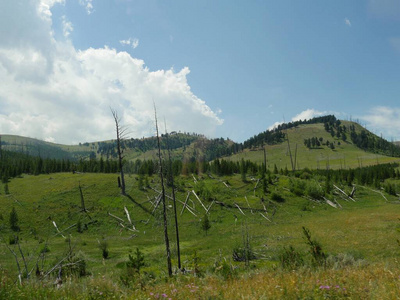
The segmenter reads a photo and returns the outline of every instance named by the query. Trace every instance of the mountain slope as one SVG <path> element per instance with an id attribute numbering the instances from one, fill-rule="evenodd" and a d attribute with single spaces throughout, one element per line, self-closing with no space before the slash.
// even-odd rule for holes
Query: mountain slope
<path id="1" fill-rule="evenodd" d="M 267 165 L 270 170 L 276 165 L 278 169 L 283 168 L 292 169 L 292 161 L 295 169 L 308 168 L 317 168 L 321 169 L 330 168 L 336 169 L 340 168 L 357 167 L 381 163 L 394 162 L 399 161 L 399 157 L 391 157 L 382 154 L 369 152 L 358 147 L 350 138 L 350 132 L 346 133 L 346 141 L 336 136 L 333 137 L 331 133 L 326 131 L 323 123 L 317 123 L 313 124 L 302 124 L 282 131 L 286 134 L 285 139 L 279 143 L 265 146 L 267 159 Z M 248 148 L 241 152 L 226 158 L 234 161 L 249 160 L 261 163 L 265 157 L 261 146 L 252 149 Z M 322 142 L 319 147 L 309 148 L 305 145 L 305 140 L 313 138 L 322 138 Z M 353 122 L 345 121 L 341 121 L 341 124 L 347 128 L 354 126 L 355 131 L 359 136 L 364 129 L 359 125 Z M 287 136 L 290 139 L 288 144 Z M 325 144 L 328 140 L 329 144 Z M 291 153 L 292 159 L 290 157 Z"/>
<path id="2" fill-rule="evenodd" d="M 202 135 L 174 132 L 168 135 L 168 142 L 172 159 L 187 162 L 196 162 L 209 161 L 219 158 L 233 161 L 248 160 L 255 162 L 262 163 L 264 159 L 263 145 L 265 144 L 268 168 L 272 170 L 274 167 L 291 170 L 308 167 L 314 169 L 359 167 L 374 164 L 399 161 L 400 148 L 375 135 L 356 123 L 348 121 L 340 121 L 331 115 L 316 118 L 305 121 L 299 121 L 279 125 L 277 129 L 264 131 L 241 144 L 235 143 L 228 139 L 208 139 Z M 77 160 L 93 158 L 116 159 L 116 144 L 114 140 L 98 142 L 85 143 L 77 145 L 61 145 L 18 136 L 4 135 L 1 140 L 3 149 L 25 153 L 46 158 L 57 158 Z M 124 151 L 125 159 L 129 161 L 142 160 L 157 160 L 156 137 L 137 139 L 125 139 L 122 146 Z M 161 135 L 161 147 L 166 156 L 167 144 L 167 135 Z"/>

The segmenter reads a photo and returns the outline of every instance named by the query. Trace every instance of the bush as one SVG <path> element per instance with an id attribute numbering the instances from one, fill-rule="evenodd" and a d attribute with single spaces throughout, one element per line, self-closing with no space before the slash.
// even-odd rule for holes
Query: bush
<path id="1" fill-rule="evenodd" d="M 297 179 L 291 178 L 289 184 L 289 189 L 291 192 L 297 196 L 303 196 L 305 191 L 306 185 L 305 181 Z"/>
<path id="2" fill-rule="evenodd" d="M 279 194 L 275 192 L 272 192 L 271 195 L 271 199 L 274 201 L 281 203 L 285 201 L 285 199 Z"/>
<path id="3" fill-rule="evenodd" d="M 87 271 L 87 265 L 83 253 L 79 252 L 78 252 L 77 256 L 73 253 L 72 252 L 68 260 L 68 264 L 64 265 L 62 269 L 62 274 L 65 276 L 72 275 L 80 277 L 90 275 L 90 272 Z"/>
<path id="4" fill-rule="evenodd" d="M 41 249 L 40 252 L 42 254 L 50 252 L 50 249 L 46 243 Z"/>
<path id="5" fill-rule="evenodd" d="M 320 185 L 316 182 L 315 181 L 311 181 L 306 185 L 305 194 L 314 199 L 320 199 L 324 196 L 324 192 Z"/>
<path id="6" fill-rule="evenodd" d="M 296 250 L 295 250 L 293 246 L 289 246 L 289 248 L 283 248 L 282 252 L 279 255 L 279 260 L 283 269 L 295 270 L 299 267 L 304 265 L 304 261 L 302 255 Z"/>
<path id="7" fill-rule="evenodd" d="M 326 265 L 331 268 L 336 269 L 342 269 L 348 267 L 356 266 L 358 267 L 367 265 L 367 263 L 364 259 L 355 257 L 355 256 L 350 253 L 340 253 L 336 255 L 335 256 L 331 255 L 326 259 Z"/>
<path id="8" fill-rule="evenodd" d="M 12 230 L 16 232 L 20 231 L 20 228 L 18 224 L 18 216 L 16 211 L 14 207 L 13 207 L 11 212 L 10 215 L 9 221 L 10 227 Z"/>
<path id="9" fill-rule="evenodd" d="M 215 262 L 213 266 L 212 270 L 215 274 L 219 275 L 225 280 L 231 279 L 236 277 L 237 273 L 232 265 L 227 262 L 225 258 L 219 257 Z"/>
<path id="10" fill-rule="evenodd" d="M 257 258 L 254 252 L 253 252 L 251 248 L 247 247 L 235 247 L 233 250 L 233 252 L 232 257 L 234 261 L 241 262 L 249 262 L 247 261 L 253 260 Z"/>
<path id="11" fill-rule="evenodd" d="M 9 236 L 9 244 L 12 245 L 17 244 L 19 240 L 19 237 L 17 236 L 16 236 L 13 235 Z"/>
<path id="12" fill-rule="evenodd" d="M 396 196 L 396 185 L 390 183 L 386 183 L 384 187 L 385 192 L 389 194 L 390 195 Z"/>
<path id="13" fill-rule="evenodd" d="M 206 212 L 203 217 L 200 223 L 201 227 L 202 230 L 205 231 L 206 236 L 208 232 L 208 230 L 211 228 L 211 224 L 207 214 Z"/>
<path id="14" fill-rule="evenodd" d="M 309 246 L 313 261 L 313 265 L 318 267 L 319 266 L 326 266 L 326 255 L 322 250 L 322 248 L 318 241 L 314 240 L 311 239 L 311 234 L 310 232 L 307 228 L 303 227 L 303 232 L 306 239 L 306 244 Z"/>
<path id="15" fill-rule="evenodd" d="M 140 275 L 140 272 L 141 268 L 145 266 L 144 257 L 143 253 L 138 249 L 140 248 L 136 248 L 135 256 L 134 257 L 129 254 L 129 260 L 126 264 L 128 271 L 129 275 L 130 274 L 136 273 Z"/>
<path id="16" fill-rule="evenodd" d="M 99 243 L 99 249 L 102 251 L 102 255 L 103 259 L 107 259 L 109 256 L 108 244 L 106 240 L 104 239 L 100 242 Z"/>

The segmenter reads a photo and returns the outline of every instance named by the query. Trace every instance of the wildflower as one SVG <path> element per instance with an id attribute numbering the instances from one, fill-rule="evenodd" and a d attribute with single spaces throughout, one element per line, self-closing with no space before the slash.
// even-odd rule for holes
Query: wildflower
<path id="1" fill-rule="evenodd" d="M 165 294 L 162 294 L 162 297 L 167 298 L 168 297 L 167 294 L 163 293 Z"/>
<path id="2" fill-rule="evenodd" d="M 329 290 L 330 288 L 330 286 L 326 285 L 322 285 L 318 288 L 322 290 L 325 289 Z"/>

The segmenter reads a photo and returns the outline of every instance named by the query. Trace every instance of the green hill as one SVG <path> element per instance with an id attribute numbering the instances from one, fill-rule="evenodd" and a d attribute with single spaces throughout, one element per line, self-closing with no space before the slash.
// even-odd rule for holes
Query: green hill
<path id="1" fill-rule="evenodd" d="M 298 121 L 279 125 L 276 129 L 268 130 L 257 135 L 240 144 L 227 139 L 208 139 L 201 135 L 175 132 L 168 135 L 168 142 L 172 159 L 188 163 L 193 162 L 207 162 L 219 158 L 239 163 L 242 159 L 261 164 L 264 160 L 264 147 L 266 152 L 267 166 L 270 170 L 274 168 L 291 170 L 304 168 L 319 169 L 329 168 L 333 169 L 363 167 L 362 166 L 399 161 L 400 147 L 388 142 L 365 129 L 357 123 L 337 120 L 334 116 L 324 116 L 305 121 Z M 81 159 L 117 159 L 116 141 L 87 142 L 76 145 L 64 145 L 49 143 L 35 139 L 6 135 L 2 135 L 2 149 L 15 151 L 46 158 L 68 159 L 77 161 Z M 124 139 L 122 144 L 125 160 L 133 162 L 137 160 L 157 160 L 156 137 L 140 139 Z M 167 148 L 167 135 L 161 135 L 161 147 L 164 153 Z M 311 144 L 315 140 L 317 144 Z"/>
<path id="2" fill-rule="evenodd" d="M 284 131 L 285 135 L 285 140 L 279 143 L 272 145 L 265 145 L 268 168 L 272 170 L 276 164 L 277 168 L 292 170 L 292 161 L 296 169 L 308 168 L 315 169 L 324 169 L 329 168 L 333 169 L 348 168 L 353 168 L 382 163 L 394 162 L 399 161 L 399 157 L 392 157 L 378 153 L 375 153 L 361 149 L 351 141 L 350 136 L 344 141 L 336 136 L 332 137 L 332 135 L 324 129 L 324 123 L 318 123 L 314 124 L 302 124 Z M 263 163 L 264 155 L 262 147 L 256 147 L 251 149 L 245 149 L 242 153 L 237 153 L 225 159 L 236 161 L 240 161 L 241 159 L 254 161 L 259 163 Z M 305 145 L 304 141 L 313 137 L 322 138 L 322 142 L 319 147 L 309 148 Z M 364 129 L 359 124 L 342 120 L 342 124 L 346 126 L 354 125 L 358 134 Z M 334 150 L 326 144 L 327 141 L 334 146 Z M 289 139 L 289 144 L 287 141 L 287 136 Z M 368 133 L 372 136 L 372 133 Z M 292 159 L 290 158 L 291 153 Z"/>

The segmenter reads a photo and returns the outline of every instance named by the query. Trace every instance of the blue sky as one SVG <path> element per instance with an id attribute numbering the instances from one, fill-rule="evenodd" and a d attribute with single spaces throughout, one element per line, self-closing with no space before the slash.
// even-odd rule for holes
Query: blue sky
<path id="1" fill-rule="evenodd" d="M 30 136 L 67 144 L 114 138 L 110 107 L 117 109 L 134 137 L 148 136 L 154 134 L 153 101 L 157 104 L 159 117 L 166 119 L 168 129 L 201 133 L 211 137 L 227 137 L 240 142 L 280 122 L 306 118 L 331 113 L 342 119 L 358 120 L 372 131 L 389 139 L 400 140 L 400 0 L 334 1 L 197 1 L 179 0 L 171 1 L 97 0 L 17 0 L 0 3 L 0 79 L 5 83 L 0 89 L 0 132 Z"/>

